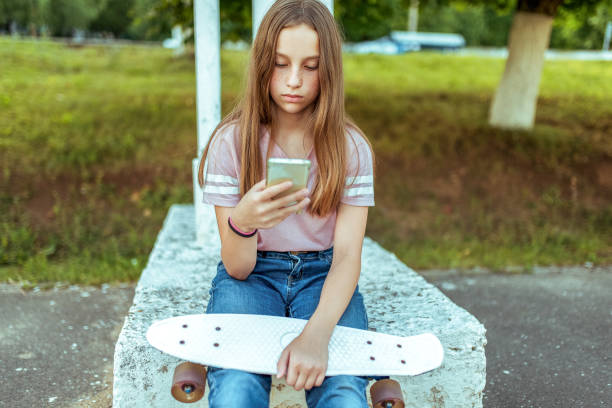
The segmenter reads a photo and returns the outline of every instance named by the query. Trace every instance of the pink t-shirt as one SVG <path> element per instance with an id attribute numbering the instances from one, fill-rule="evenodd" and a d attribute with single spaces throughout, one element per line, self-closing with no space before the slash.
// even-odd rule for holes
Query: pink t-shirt
<path id="1" fill-rule="evenodd" d="M 205 171 L 206 178 L 202 202 L 224 207 L 235 207 L 241 199 L 239 191 L 240 159 L 240 149 L 239 128 L 237 124 L 229 124 L 220 129 L 211 143 L 207 156 Z M 327 249 L 333 245 L 337 210 L 325 217 L 312 216 L 305 211 L 300 214 L 292 214 L 271 229 L 259 229 L 257 249 L 265 251 L 317 251 Z M 340 202 L 356 206 L 374 206 L 373 169 L 371 152 L 365 139 L 355 130 L 347 129 L 347 141 L 349 162 L 344 194 Z M 318 167 L 314 147 L 307 157 L 311 162 L 307 185 L 310 191 L 314 190 L 315 177 Z M 260 149 L 264 163 L 264 175 L 266 166 L 266 154 L 271 137 L 263 124 L 260 140 Z M 273 140 L 269 158 L 285 158 L 289 157 Z"/>

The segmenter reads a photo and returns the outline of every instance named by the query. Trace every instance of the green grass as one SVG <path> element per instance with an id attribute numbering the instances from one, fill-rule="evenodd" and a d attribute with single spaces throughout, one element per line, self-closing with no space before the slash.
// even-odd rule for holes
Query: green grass
<path id="1" fill-rule="evenodd" d="M 498 270 L 518 266 L 592 263 L 609 264 L 612 260 L 612 73 L 604 62 L 548 61 L 544 70 L 535 128 L 532 132 L 502 131 L 487 126 L 487 110 L 504 66 L 504 60 L 423 53 L 396 56 L 344 56 L 347 110 L 371 139 L 377 155 L 376 206 L 370 210 L 367 234 L 415 269 L 484 266 Z M 97 283 L 138 279 L 170 204 L 192 202 L 191 161 L 196 153 L 195 78 L 192 56 L 174 58 L 169 51 L 150 47 L 94 47 L 70 48 L 60 43 L 16 41 L 0 38 L 0 281 Z M 246 53 L 222 52 L 223 112 L 227 113 L 241 92 Z"/>

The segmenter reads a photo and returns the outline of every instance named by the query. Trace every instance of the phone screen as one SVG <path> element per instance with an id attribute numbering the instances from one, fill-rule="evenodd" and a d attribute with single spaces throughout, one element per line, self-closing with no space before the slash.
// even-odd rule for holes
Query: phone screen
<path id="1" fill-rule="evenodd" d="M 277 199 L 301 190 L 307 186 L 308 176 L 311 164 L 310 160 L 296 159 L 289 159 L 269 158 L 267 164 L 266 188 L 289 180 L 293 183 L 292 187 L 276 196 L 273 199 Z M 288 205 L 294 205 L 298 202 L 293 202 Z"/>

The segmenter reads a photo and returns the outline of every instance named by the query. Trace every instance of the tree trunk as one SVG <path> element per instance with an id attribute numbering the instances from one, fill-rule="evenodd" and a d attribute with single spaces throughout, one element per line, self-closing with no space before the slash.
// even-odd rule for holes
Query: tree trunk
<path id="1" fill-rule="evenodd" d="M 538 93 L 545 53 L 549 43 L 553 20 L 552 16 L 543 14 L 518 11 L 514 17 L 509 39 L 507 60 L 503 76 L 495 94 L 491 107 L 489 121 L 490 125 L 505 128 L 531 129 L 534 123 Z"/>

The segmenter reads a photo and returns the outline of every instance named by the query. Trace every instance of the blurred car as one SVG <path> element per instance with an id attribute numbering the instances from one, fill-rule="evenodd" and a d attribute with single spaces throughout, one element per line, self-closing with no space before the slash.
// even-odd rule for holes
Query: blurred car
<path id="1" fill-rule="evenodd" d="M 344 43 L 344 51 L 357 54 L 366 54 L 370 53 L 391 55 L 417 51 L 424 49 L 449 50 L 456 50 L 465 47 L 465 40 L 463 36 L 459 34 L 437 33 L 409 32 L 407 31 L 392 31 L 390 35 L 380 38 L 376 40 L 353 43 Z"/>
<path id="2" fill-rule="evenodd" d="M 419 51 L 421 47 L 416 43 L 404 43 L 395 41 L 389 37 L 383 37 L 376 40 L 353 43 L 345 43 L 343 47 L 346 52 L 358 54 L 367 54 L 371 53 L 378 54 L 384 54 L 389 55 L 400 54 L 413 51 Z"/>

